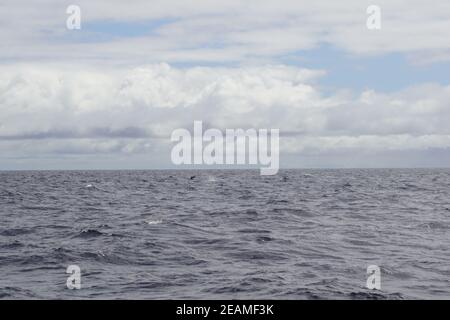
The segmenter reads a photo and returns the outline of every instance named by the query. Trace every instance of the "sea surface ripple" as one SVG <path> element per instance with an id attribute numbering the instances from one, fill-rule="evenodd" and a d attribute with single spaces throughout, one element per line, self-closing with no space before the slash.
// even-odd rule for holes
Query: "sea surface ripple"
<path id="1" fill-rule="evenodd" d="M 111 171 L 34 171 L 0 172 L 0 298 L 7 299 L 433 299 L 450 299 L 450 169 L 345 169 L 339 170 L 281 170 L 277 176 L 260 176 L 258 170 L 213 170 Z M 68 290 L 66 268 L 70 265 L 79 265 L 82 275 L 81 290 Z M 366 289 L 368 265 L 378 265 L 381 269 L 381 291 Z"/>

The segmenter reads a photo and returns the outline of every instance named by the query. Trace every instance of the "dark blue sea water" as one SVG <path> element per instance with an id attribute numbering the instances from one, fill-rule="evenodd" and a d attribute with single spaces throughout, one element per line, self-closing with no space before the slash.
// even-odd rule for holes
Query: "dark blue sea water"
<path id="1" fill-rule="evenodd" d="M 175 299 L 179 298 L 206 299 L 282 299 L 384 299 L 425 298 L 450 299 L 450 170 L 440 169 L 401 170 L 395 169 L 353 170 L 282 170 L 277 176 L 260 176 L 258 170 L 188 171 L 45 171 L 0 173 L 0 298 L 9 299 L 37 298 L 66 299 L 104 298 L 125 299 Z M 373 264 L 381 267 L 381 291 L 366 290 L 366 267 Z M 74 264 L 81 268 L 81 290 L 69 290 L 66 286 L 66 267 Z"/>

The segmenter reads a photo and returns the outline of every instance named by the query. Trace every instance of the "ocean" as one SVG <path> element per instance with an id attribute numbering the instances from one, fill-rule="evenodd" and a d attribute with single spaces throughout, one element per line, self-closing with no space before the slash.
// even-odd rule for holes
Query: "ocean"
<path id="1" fill-rule="evenodd" d="M 7 299 L 450 299 L 450 169 L 352 169 L 310 170 L 281 170 L 276 176 L 260 176 L 259 170 L 196 170 L 126 171 L 32 171 L 0 172 L 0 298 Z M 81 289 L 69 290 L 66 284 L 69 274 L 65 272 L 70 264 L 80 268 Z M 366 286 L 369 265 L 380 267 L 380 290 L 370 290 Z"/>

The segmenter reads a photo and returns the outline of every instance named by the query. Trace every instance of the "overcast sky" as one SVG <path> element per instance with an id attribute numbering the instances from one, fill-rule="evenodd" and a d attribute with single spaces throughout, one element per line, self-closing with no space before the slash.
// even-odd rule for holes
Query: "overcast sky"
<path id="1" fill-rule="evenodd" d="M 287 167 L 430 167 L 449 166 L 450 159 L 450 0 L 411 0 L 277 1 L 211 1 L 164 0 L 160 1 L 2 1 L 0 8 L 0 169 L 143 169 L 172 167 L 170 159 L 170 133 L 177 128 L 192 128 L 194 120 L 202 120 L 210 128 L 279 128 L 281 136 L 281 165 Z M 381 30 L 370 30 L 366 28 L 367 8 L 371 3 L 381 7 Z M 66 29 L 67 8 L 71 3 L 81 7 L 81 30 Z"/>

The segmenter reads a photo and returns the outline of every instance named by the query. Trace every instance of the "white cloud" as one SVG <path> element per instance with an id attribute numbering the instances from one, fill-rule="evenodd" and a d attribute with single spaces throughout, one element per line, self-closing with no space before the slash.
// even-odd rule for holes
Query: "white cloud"
<path id="1" fill-rule="evenodd" d="M 307 1 L 278 0 L 274 1 L 199 1 L 194 3 L 180 0 L 133 1 L 133 5 L 122 1 L 96 1 L 78 0 L 77 4 L 82 8 L 82 30 L 71 31 L 65 30 L 66 4 L 55 0 L 34 2 L 17 0 L 2 4 L 0 14 L 0 38 L 3 44 L 0 56 L 5 59 L 59 59 L 130 63 L 167 61 L 172 62 L 201 61 L 224 62 L 248 62 L 257 59 L 271 59 L 300 50 L 310 49 L 325 43 L 356 54 L 375 54 L 397 52 L 420 55 L 421 60 L 433 61 L 447 57 L 450 50 L 448 31 L 450 27 L 450 2 L 446 0 L 437 0 L 431 3 L 421 0 L 381 0 L 376 2 L 382 9 L 382 30 L 372 31 L 366 29 L 367 8 L 373 1 L 350 0 L 331 2 L 327 0 Z M 89 23 L 110 21 L 132 23 L 147 21 L 160 21 L 165 19 L 167 23 L 156 27 L 145 34 L 133 37 L 113 37 L 97 41 L 98 37 L 89 33 Z"/>
<path id="2" fill-rule="evenodd" d="M 202 120 L 211 127 L 223 128 L 280 128 L 282 136 L 281 152 L 299 154 L 328 154 L 351 151 L 376 152 L 394 150 L 425 150 L 429 148 L 450 148 L 450 86 L 423 85 L 388 94 L 369 90 L 359 93 L 339 92 L 330 96 L 323 94 L 317 80 L 324 72 L 280 65 L 259 67 L 223 68 L 194 67 L 190 68 L 174 68 L 164 63 L 129 69 L 109 69 L 78 67 L 66 68 L 38 65 L 0 66 L 0 146 L 3 156 L 13 157 L 49 154 L 89 154 L 102 153 L 123 154 L 167 152 L 171 130 L 180 127 L 191 128 L 194 120 Z"/>

